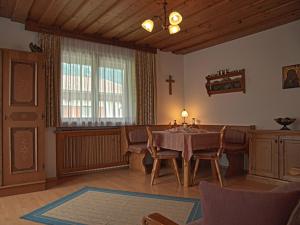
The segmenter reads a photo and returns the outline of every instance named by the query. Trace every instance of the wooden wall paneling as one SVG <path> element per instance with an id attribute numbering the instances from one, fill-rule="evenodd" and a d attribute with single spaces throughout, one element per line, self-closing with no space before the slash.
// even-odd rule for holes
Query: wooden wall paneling
<path id="1" fill-rule="evenodd" d="M 289 2 L 280 6 L 276 8 L 269 8 L 265 10 L 258 12 L 260 13 L 250 15 L 250 16 L 239 19 L 227 26 L 223 25 L 222 27 L 222 21 L 221 21 L 219 29 L 212 30 L 205 33 L 195 33 L 193 37 L 189 39 L 182 40 L 182 42 L 162 49 L 168 51 L 180 52 L 182 50 L 187 50 L 190 48 L 196 47 L 203 42 L 212 40 L 215 38 L 221 37 L 226 38 L 227 35 L 237 35 L 240 30 L 253 29 L 260 30 L 260 25 L 265 27 L 270 28 L 271 25 L 267 26 L 269 22 L 275 22 L 279 23 L 280 17 L 285 16 L 289 16 L 293 11 L 297 11 L 300 7 L 299 2 L 294 1 L 293 3 Z M 201 41 L 197 40 L 197 35 L 201 35 Z"/>
<path id="2" fill-rule="evenodd" d="M 226 34 L 224 31 L 223 36 L 216 35 L 218 36 L 215 37 L 199 43 L 197 44 L 192 44 L 191 46 L 182 48 L 182 49 L 173 50 L 174 53 L 179 54 L 187 54 L 191 52 L 206 48 L 229 41 L 250 35 L 254 33 L 262 31 L 281 25 L 300 19 L 300 10 L 296 9 L 295 11 L 291 12 L 288 14 L 284 14 L 265 20 L 262 24 L 262 22 L 246 27 L 242 27 L 239 29 L 235 30 L 235 32 L 229 31 Z"/>
<path id="3" fill-rule="evenodd" d="M 42 54 L 22 52 L 9 50 L 3 50 L 3 131 L 3 185 L 21 185 L 25 183 L 45 181 L 44 160 L 44 128 L 45 126 L 43 118 L 45 97 L 44 90 L 44 68 L 42 64 Z M 26 115 L 37 114 L 34 117 Z"/>
<path id="4" fill-rule="evenodd" d="M 35 0 L 26 0 L 28 1 L 21 0 L 17 0 L 16 2 L 12 16 L 12 20 L 15 21 L 20 22 L 24 22 L 28 16 L 29 11 L 31 8 L 34 1 Z"/>
<path id="5" fill-rule="evenodd" d="M 58 0 L 60 1 L 56 1 L 52 2 L 52 3 L 43 14 L 39 20 L 39 23 L 46 25 L 52 25 L 55 21 L 56 19 L 68 3 L 68 2 L 72 0 Z"/>

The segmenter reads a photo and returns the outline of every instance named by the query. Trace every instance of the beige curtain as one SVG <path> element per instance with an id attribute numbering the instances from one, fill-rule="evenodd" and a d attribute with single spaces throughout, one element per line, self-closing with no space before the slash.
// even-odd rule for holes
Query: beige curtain
<path id="1" fill-rule="evenodd" d="M 142 51 L 136 51 L 136 55 L 135 59 L 136 63 L 136 78 L 137 100 L 137 124 L 143 125 L 152 124 L 156 124 L 156 54 Z"/>
<path id="2" fill-rule="evenodd" d="M 45 62 L 46 84 L 46 127 L 56 127 L 60 125 L 60 102 L 59 104 L 60 96 L 60 37 L 55 35 L 40 33 L 39 36 L 39 43 L 45 55 Z"/>

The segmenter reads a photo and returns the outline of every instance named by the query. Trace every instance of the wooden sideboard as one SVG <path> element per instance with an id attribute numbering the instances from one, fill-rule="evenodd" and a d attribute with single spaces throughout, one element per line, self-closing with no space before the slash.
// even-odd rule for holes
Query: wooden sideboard
<path id="1" fill-rule="evenodd" d="M 261 177 L 273 179 L 281 181 L 300 181 L 300 177 L 294 176 L 290 173 L 291 169 L 296 167 L 300 167 L 300 131 L 286 131 L 260 130 L 250 131 L 249 161 L 249 174 L 258 178 Z"/>

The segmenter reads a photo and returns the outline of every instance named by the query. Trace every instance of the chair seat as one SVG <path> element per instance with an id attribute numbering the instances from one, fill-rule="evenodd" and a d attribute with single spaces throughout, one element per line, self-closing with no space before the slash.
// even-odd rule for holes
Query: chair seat
<path id="1" fill-rule="evenodd" d="M 179 155 L 180 153 L 176 151 L 168 150 L 162 150 L 157 152 L 157 157 L 160 158 L 175 158 L 179 157 Z"/>
<path id="2" fill-rule="evenodd" d="M 200 150 L 202 151 L 197 151 L 193 153 L 193 157 L 196 158 L 202 158 L 200 157 L 208 158 L 212 158 L 217 157 L 217 152 L 212 150 L 209 151 L 203 150 L 204 151 Z"/>
<path id="3" fill-rule="evenodd" d="M 129 145 L 128 150 L 130 152 L 138 153 L 138 154 L 147 152 L 148 151 L 147 147 L 147 143 L 140 143 L 138 144 L 133 144 Z"/>

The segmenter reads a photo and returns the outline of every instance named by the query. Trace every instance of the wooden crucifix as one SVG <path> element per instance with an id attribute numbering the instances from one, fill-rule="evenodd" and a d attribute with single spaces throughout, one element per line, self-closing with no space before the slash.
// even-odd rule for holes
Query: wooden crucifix
<path id="1" fill-rule="evenodd" d="M 172 84 L 175 83 L 175 80 L 173 80 L 171 75 L 169 75 L 169 78 L 165 81 L 169 83 L 169 95 L 172 95 Z"/>

